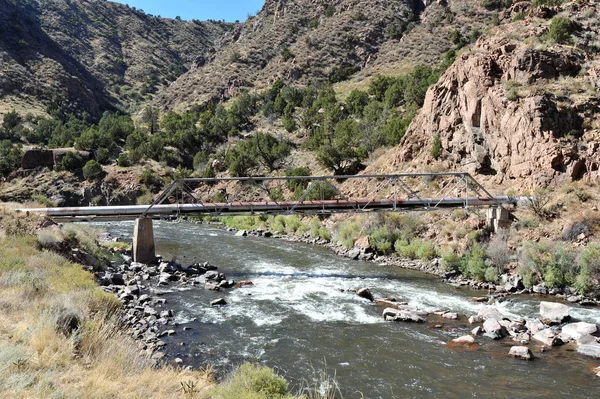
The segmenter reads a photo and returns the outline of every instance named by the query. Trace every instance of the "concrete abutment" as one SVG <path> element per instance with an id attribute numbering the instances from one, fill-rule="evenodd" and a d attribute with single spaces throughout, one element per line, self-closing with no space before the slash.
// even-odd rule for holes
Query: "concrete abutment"
<path id="1" fill-rule="evenodd" d="M 488 209 L 486 218 L 488 226 L 492 228 L 494 232 L 498 232 L 501 229 L 508 229 L 512 222 L 512 216 L 509 210 L 501 207 L 494 207 Z"/>
<path id="2" fill-rule="evenodd" d="M 155 252 L 155 244 L 154 240 L 152 218 L 137 218 L 135 224 L 133 242 L 133 259 L 135 262 L 146 263 L 154 262 L 156 257 Z"/>

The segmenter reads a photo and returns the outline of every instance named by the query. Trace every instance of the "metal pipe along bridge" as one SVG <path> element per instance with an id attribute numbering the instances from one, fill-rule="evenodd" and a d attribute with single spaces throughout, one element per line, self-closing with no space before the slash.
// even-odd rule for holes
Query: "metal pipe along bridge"
<path id="1" fill-rule="evenodd" d="M 196 178 L 175 180 L 149 205 L 100 206 L 55 208 L 22 209 L 18 211 L 44 214 L 57 222 L 80 222 L 122 220 L 136 220 L 134 239 L 134 257 L 136 261 L 147 262 L 154 258 L 154 241 L 152 229 L 152 219 L 192 216 L 252 215 L 257 214 L 282 215 L 304 214 L 325 215 L 338 213 L 432 211 L 443 209 L 466 209 L 478 207 L 490 208 L 487 219 L 497 227 L 509 219 L 504 205 L 517 203 L 521 198 L 505 196 L 494 197 L 468 173 L 419 173 L 406 174 L 331 176 L 242 177 L 238 178 Z"/>

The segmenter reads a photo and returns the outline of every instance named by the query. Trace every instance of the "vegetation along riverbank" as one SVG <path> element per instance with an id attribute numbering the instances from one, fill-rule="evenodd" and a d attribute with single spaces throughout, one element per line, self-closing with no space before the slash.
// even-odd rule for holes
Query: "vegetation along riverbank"
<path id="1" fill-rule="evenodd" d="M 123 263 L 121 243 L 99 246 L 97 231 L 81 226 L 60 227 L 47 220 L 16 214 L 5 207 L 0 213 L 0 360 L 0 389 L 5 397 L 26 398 L 42 397 L 87 398 L 97 397 L 150 398 L 232 398 L 294 397 L 288 391 L 288 383 L 271 369 L 247 364 L 240 367 L 224 382 L 216 384 L 210 370 L 196 370 L 161 361 L 162 356 L 156 356 L 160 345 L 150 346 L 147 339 L 154 331 L 148 328 L 146 336 L 140 336 L 123 321 L 131 320 L 130 307 L 123 306 L 124 300 L 136 296 L 136 305 L 143 304 L 141 316 L 155 323 L 160 315 L 154 312 L 154 306 L 160 303 L 159 298 L 140 292 L 137 283 L 126 285 L 116 266 Z M 113 291 L 115 283 L 123 289 Z"/>

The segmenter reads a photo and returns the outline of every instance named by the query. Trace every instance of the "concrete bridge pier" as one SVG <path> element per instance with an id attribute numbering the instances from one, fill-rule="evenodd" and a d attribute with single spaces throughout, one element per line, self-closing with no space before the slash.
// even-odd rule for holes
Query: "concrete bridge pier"
<path id="1" fill-rule="evenodd" d="M 495 207 L 487 209 L 487 224 L 492 228 L 494 232 L 498 232 L 500 229 L 504 229 L 509 228 L 512 222 L 510 211 L 504 208 L 500 207 Z"/>
<path id="2" fill-rule="evenodd" d="M 152 218 L 137 218 L 135 224 L 133 242 L 133 261 L 143 263 L 149 263 L 154 262 L 156 257 L 155 252 L 155 245 L 154 240 Z"/>

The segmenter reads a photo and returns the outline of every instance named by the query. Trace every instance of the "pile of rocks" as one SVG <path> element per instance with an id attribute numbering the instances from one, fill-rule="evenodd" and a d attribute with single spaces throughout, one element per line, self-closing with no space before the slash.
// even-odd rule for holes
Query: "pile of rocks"
<path id="1" fill-rule="evenodd" d="M 577 345 L 577 351 L 582 354 L 600 358 L 600 338 L 598 334 L 598 325 L 584 322 L 567 323 L 570 319 L 568 306 L 560 303 L 548 302 L 540 302 L 540 317 L 533 319 L 511 319 L 503 315 L 499 310 L 492 306 L 488 306 L 469 318 L 469 324 L 482 324 L 471 331 L 472 338 L 481 335 L 496 340 L 508 337 L 521 345 L 511 348 L 509 354 L 518 358 L 529 360 L 533 359 L 533 354 L 527 345 L 534 341 L 543 344 L 542 351 L 549 348 L 570 343 Z"/>
<path id="2" fill-rule="evenodd" d="M 156 264 L 146 265 L 129 260 L 118 266 L 114 266 L 105 271 L 96 273 L 97 282 L 107 291 L 115 294 L 123 306 L 121 320 L 130 333 L 132 337 L 140 343 L 141 350 L 157 361 L 163 358 L 164 354 L 158 351 L 166 346 L 165 342 L 159 338 L 168 335 L 177 333 L 171 328 L 173 324 L 174 312 L 166 307 L 166 299 L 158 297 L 162 294 L 156 289 L 176 284 L 180 286 L 196 286 L 215 291 L 235 287 L 235 281 L 226 279 L 224 273 L 219 273 L 217 268 L 207 262 L 184 267 L 176 262 L 160 262 Z M 225 305 L 227 301 L 220 299 L 210 305 Z"/>
<path id="3" fill-rule="evenodd" d="M 560 288 L 556 287 L 548 287 L 543 284 L 535 285 L 530 288 L 526 288 L 520 276 L 505 274 L 500 277 L 500 284 L 482 282 L 475 280 L 469 279 L 461 275 L 453 275 L 447 276 L 448 281 L 455 286 L 467 286 L 479 289 L 487 290 L 497 295 L 510 294 L 531 294 L 552 295 L 572 303 L 578 303 L 585 306 L 599 306 L 600 302 L 591 298 L 587 298 L 582 295 L 577 294 L 576 290 L 569 287 Z"/>

